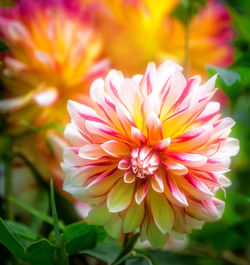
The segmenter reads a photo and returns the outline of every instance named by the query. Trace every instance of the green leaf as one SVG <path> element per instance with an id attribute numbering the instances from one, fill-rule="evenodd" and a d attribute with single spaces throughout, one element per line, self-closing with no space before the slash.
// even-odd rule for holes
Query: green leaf
<path id="1" fill-rule="evenodd" d="M 53 265 L 54 263 L 55 248 L 54 247 L 47 239 L 44 238 L 40 240 L 32 243 L 29 246 L 25 251 L 25 260 L 31 263 L 31 264 L 40 265 Z"/>
<path id="2" fill-rule="evenodd" d="M 65 227 L 63 230 L 64 238 L 65 236 L 66 246 L 67 252 L 71 255 L 83 250 L 95 248 L 97 240 L 97 235 L 96 226 L 88 224 L 88 223 L 81 221 L 83 222 L 78 222 Z"/>
<path id="3" fill-rule="evenodd" d="M 0 217 L 0 242 L 7 248 L 11 251 L 13 255 L 24 261 L 31 263 L 29 264 L 44 265 L 54 265 L 54 260 L 55 248 L 48 240 L 44 238 L 37 241 L 33 241 L 32 239 L 36 239 L 37 235 L 33 233 L 30 229 L 20 224 L 13 222 L 8 221 L 4 222 Z M 28 239 L 33 242 L 29 244 L 25 248 L 21 240 L 17 239 L 17 235 L 24 238 Z"/>
<path id="4" fill-rule="evenodd" d="M 0 52 L 4 51 L 9 50 L 9 48 L 5 42 L 4 41 L 0 39 Z"/>
<path id="5" fill-rule="evenodd" d="M 19 223 L 12 221 L 5 221 L 5 223 L 9 228 L 15 236 L 21 243 L 22 241 L 23 246 L 26 246 L 30 244 L 30 242 L 32 242 L 38 239 L 40 237 L 36 233 L 29 228 Z"/>
<path id="6" fill-rule="evenodd" d="M 211 70 L 219 74 L 220 77 L 227 86 L 231 86 L 238 81 L 240 81 L 240 77 L 238 73 L 233 70 L 228 69 L 220 67 L 210 66 L 212 65 L 208 65 L 205 67 L 209 70 Z"/>
<path id="7" fill-rule="evenodd" d="M 68 265 L 69 263 L 68 254 L 66 251 L 66 244 L 64 238 L 64 236 L 60 234 L 59 222 L 58 220 L 56 207 L 55 202 L 55 197 L 53 183 L 53 179 L 51 179 L 50 184 L 50 194 L 51 206 L 53 222 L 54 226 L 55 238 L 55 242 L 57 257 L 57 264 L 60 265 Z"/>
<path id="8" fill-rule="evenodd" d="M 109 264 L 113 262 L 119 254 L 121 251 L 121 247 L 117 246 L 102 244 L 98 244 L 94 249 L 90 250 L 86 250 L 80 253 L 88 255 L 95 258 L 105 262 Z"/>
<path id="9" fill-rule="evenodd" d="M 61 243 L 61 239 L 59 225 L 57 214 L 55 202 L 55 198 L 53 184 L 53 179 L 51 179 L 50 184 L 50 194 L 51 206 L 53 222 L 54 226 L 55 236 L 55 243 L 56 247 L 59 247 Z"/>
<path id="10" fill-rule="evenodd" d="M 33 215 L 47 223 L 51 225 L 53 225 L 53 219 L 49 216 L 39 211 L 38 211 L 32 207 L 28 205 L 18 201 L 11 197 L 7 198 L 12 202 L 21 207 Z M 60 226 L 63 227 L 63 225 L 61 222 Z"/>
<path id="11" fill-rule="evenodd" d="M 39 198 L 36 203 L 36 210 L 37 210 L 42 213 L 47 214 L 49 210 L 49 195 L 47 189 L 44 188 L 40 186 L 38 193 Z M 31 220 L 31 224 L 30 226 L 32 230 L 38 232 L 41 227 L 41 225 L 43 221 L 40 219 L 34 216 L 33 217 Z"/>
<path id="12" fill-rule="evenodd" d="M 150 259 L 150 258 L 144 255 L 136 255 L 132 257 L 131 257 L 126 261 L 126 265 L 138 265 L 136 264 L 145 265 L 153 265 L 153 263 Z"/>
<path id="13" fill-rule="evenodd" d="M 18 240 L 14 234 L 1 218 L 0 219 L 0 242 L 7 248 L 16 256 L 21 259 L 24 259 L 24 247 L 20 241 Z"/>
<path id="14" fill-rule="evenodd" d="M 176 17 L 179 21 L 185 25 L 188 24 L 191 19 L 199 12 L 199 8 L 202 7 L 204 7 L 206 4 L 206 0 L 181 0 L 178 5 L 174 8 L 171 14 L 172 17 Z"/>
<path id="15" fill-rule="evenodd" d="M 218 77 L 216 82 L 216 86 L 224 91 L 229 98 L 233 101 L 238 98 L 239 94 L 243 88 L 241 85 L 240 80 L 240 76 L 236 71 L 229 69 L 218 67 L 207 65 L 206 67 L 210 76 L 214 75 L 214 74 L 218 73 L 219 77 Z"/>

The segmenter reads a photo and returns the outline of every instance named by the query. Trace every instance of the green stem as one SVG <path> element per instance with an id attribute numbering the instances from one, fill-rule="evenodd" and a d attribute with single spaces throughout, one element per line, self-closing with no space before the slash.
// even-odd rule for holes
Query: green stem
<path id="1" fill-rule="evenodd" d="M 13 204 L 8 198 L 12 196 L 12 158 L 9 156 L 4 159 L 5 183 L 5 195 L 6 213 L 6 217 L 8 220 L 12 220 L 14 219 L 14 215 Z"/>
<path id="2" fill-rule="evenodd" d="M 131 252 L 139 237 L 139 233 L 136 233 L 129 238 L 129 234 L 125 234 L 124 242 L 123 243 L 123 247 L 120 253 L 113 263 L 111 265 L 125 264 L 124 263 L 124 262 L 131 254 L 132 256 L 132 252 Z"/>
<path id="3" fill-rule="evenodd" d="M 133 252 L 131 251 L 125 255 L 118 260 L 117 262 L 111 264 L 113 265 L 117 265 L 121 264 L 126 261 L 129 257 L 133 255 Z"/>

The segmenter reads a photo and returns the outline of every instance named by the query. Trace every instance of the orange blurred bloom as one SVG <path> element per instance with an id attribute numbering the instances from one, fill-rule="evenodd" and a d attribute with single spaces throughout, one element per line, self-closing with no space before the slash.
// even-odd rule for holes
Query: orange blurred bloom
<path id="1" fill-rule="evenodd" d="M 107 61 L 100 61 L 100 54 L 102 45 L 101 40 L 94 31 L 94 27 L 91 16 L 93 5 L 89 5 L 82 8 L 77 0 L 71 1 L 62 0 L 58 1 L 54 0 L 50 1 L 46 0 L 32 1 L 34 0 L 19 0 L 13 8 L 5 9 L 3 7 L 0 11 L 0 35 L 11 50 L 3 55 L 3 63 L 2 80 L 7 89 L 5 99 L 0 102 L 0 110 L 5 111 L 16 111 L 9 118 L 10 127 L 20 125 L 20 120 L 24 119 L 33 122 L 37 125 L 51 121 L 60 123 L 66 120 L 65 115 L 57 113 L 65 110 L 66 102 L 68 98 L 76 98 L 79 100 L 85 100 L 83 93 L 87 83 L 102 72 L 107 65 Z"/>
<path id="2" fill-rule="evenodd" d="M 163 62 L 168 58 L 184 66 L 185 50 L 185 29 L 182 23 L 175 18 L 171 18 L 171 13 L 179 2 L 178 0 L 161 1 L 147 0 L 103 0 L 104 4 L 100 25 L 101 26 L 105 43 L 104 48 L 106 56 L 110 58 L 115 68 L 123 70 L 127 73 L 134 74 L 143 69 L 149 61 Z M 215 0 L 209 0 L 206 8 L 202 8 L 199 13 L 191 20 L 189 28 L 189 65 L 191 74 L 205 74 L 205 64 L 225 66 L 232 62 L 233 51 L 230 42 L 233 35 L 230 16 L 223 4 Z"/>

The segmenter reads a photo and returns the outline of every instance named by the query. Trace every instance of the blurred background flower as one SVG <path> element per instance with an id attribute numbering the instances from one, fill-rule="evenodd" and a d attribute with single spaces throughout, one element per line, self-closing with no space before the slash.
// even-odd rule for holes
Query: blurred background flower
<path id="1" fill-rule="evenodd" d="M 170 59 L 186 67 L 185 63 L 187 48 L 188 50 L 188 64 L 191 75 L 198 74 L 204 75 L 206 73 L 205 66 L 207 64 L 222 66 L 227 66 L 232 62 L 233 56 L 232 40 L 233 34 L 230 15 L 225 6 L 221 1 L 211 0 L 207 1 L 206 7 L 199 7 L 196 16 L 192 17 L 189 23 L 188 29 L 186 29 L 184 24 L 175 16 L 177 14 L 185 20 L 185 13 L 178 5 L 185 1 L 172 0 L 166 1 L 140 0 L 102 0 L 103 4 L 102 12 L 99 13 L 100 24 L 102 35 L 104 42 L 104 54 L 113 62 L 113 67 L 126 73 L 133 74 L 137 73 L 143 70 L 149 61 L 155 61 L 159 63 L 164 61 Z M 188 46 L 186 41 L 188 38 Z M 198 1 L 201 3 L 205 1 Z"/>
<path id="2" fill-rule="evenodd" d="M 48 124 L 50 120 L 59 125 L 63 125 L 67 119 L 66 115 L 59 115 L 60 112 L 64 113 L 67 100 L 70 98 L 77 98 L 81 101 L 84 100 L 88 82 L 102 73 L 107 65 L 107 61 L 100 58 L 100 54 L 102 47 L 102 42 L 98 34 L 94 29 L 94 24 L 92 20 L 91 10 L 94 8 L 94 4 L 82 6 L 77 0 L 70 1 L 62 0 L 58 1 L 54 0 L 50 1 L 42 0 L 35 1 L 25 0 L 20 0 L 11 8 L 0 9 L 0 36 L 8 46 L 10 50 L 3 54 L 3 61 L 1 79 L 6 89 L 4 96 L 5 99 L 0 102 L 0 110 L 5 111 L 14 111 L 13 115 L 8 115 L 8 126 L 16 133 L 20 130 L 21 126 L 20 121 L 25 120 L 30 122 L 34 125 Z"/>

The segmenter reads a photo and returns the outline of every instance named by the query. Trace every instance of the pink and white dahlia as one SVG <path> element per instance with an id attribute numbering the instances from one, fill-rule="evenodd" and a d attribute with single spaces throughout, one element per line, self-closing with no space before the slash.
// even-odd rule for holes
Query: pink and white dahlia
<path id="1" fill-rule="evenodd" d="M 216 75 L 202 85 L 199 75 L 185 80 L 181 72 L 183 68 L 170 61 L 166 61 L 156 69 L 155 64 L 150 62 L 144 75 L 137 75 L 131 78 L 124 78 L 121 72 L 111 70 L 105 80 L 97 79 L 91 86 L 90 94 L 92 101 L 92 108 L 72 101 L 68 101 L 68 110 L 71 117 L 71 123 L 65 128 L 65 136 L 72 145 L 64 150 L 64 161 L 62 166 L 67 175 L 64 185 L 64 189 L 78 199 L 90 203 L 95 206 L 89 215 L 89 219 L 98 224 L 103 224 L 107 232 L 114 237 L 119 237 L 122 232 L 128 233 L 139 229 L 142 240 L 148 239 L 153 246 L 160 247 L 166 243 L 169 234 L 180 235 L 201 227 L 204 221 L 211 221 L 220 218 L 224 208 L 224 202 L 214 197 L 217 189 L 229 186 L 230 182 L 224 175 L 228 170 L 231 156 L 236 155 L 239 149 L 238 140 L 228 137 L 234 122 L 231 118 L 221 118 L 219 112 L 220 104 L 211 100 L 216 91 L 215 86 Z"/>

